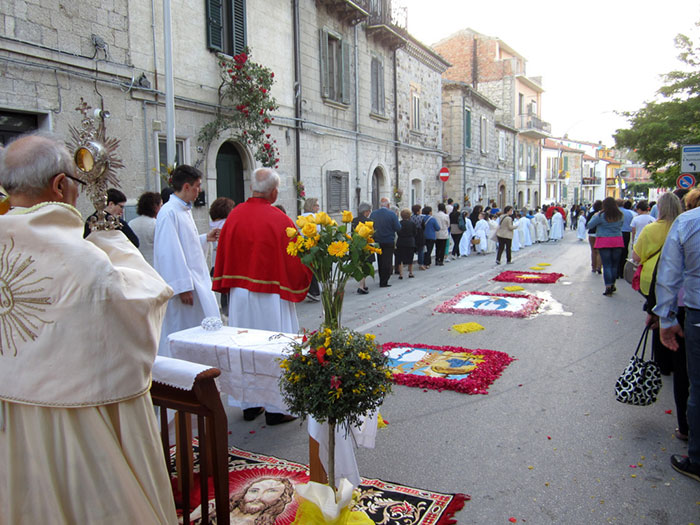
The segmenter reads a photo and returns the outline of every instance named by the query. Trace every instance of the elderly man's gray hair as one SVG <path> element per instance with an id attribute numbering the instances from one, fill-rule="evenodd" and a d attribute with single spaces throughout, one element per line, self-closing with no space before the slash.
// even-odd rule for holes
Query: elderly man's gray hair
<path id="1" fill-rule="evenodd" d="M 272 168 L 257 168 L 253 173 L 251 181 L 251 191 L 261 193 L 267 195 L 279 186 L 280 182 L 280 177 Z"/>
<path id="2" fill-rule="evenodd" d="M 20 136 L 0 151 L 0 183 L 10 194 L 19 193 L 34 195 L 41 193 L 48 185 L 52 177 L 60 173 L 64 173 L 72 176 L 75 172 L 75 164 L 64 143 L 49 133 L 34 133 Z M 28 139 L 18 143 L 19 139 Z"/>

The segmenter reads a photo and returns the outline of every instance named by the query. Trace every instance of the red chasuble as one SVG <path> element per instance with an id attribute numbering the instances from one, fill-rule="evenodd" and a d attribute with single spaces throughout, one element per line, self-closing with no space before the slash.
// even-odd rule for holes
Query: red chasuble
<path id="1" fill-rule="evenodd" d="M 301 302 L 306 296 L 311 279 L 311 270 L 302 263 L 298 256 L 290 256 L 285 250 L 290 241 L 286 233 L 286 228 L 295 226 L 291 219 L 263 198 L 252 197 L 232 210 L 223 226 L 218 243 L 213 280 L 213 291 L 226 293 L 232 288 L 244 288 L 252 292 L 278 294 L 282 299 L 292 302 Z"/>

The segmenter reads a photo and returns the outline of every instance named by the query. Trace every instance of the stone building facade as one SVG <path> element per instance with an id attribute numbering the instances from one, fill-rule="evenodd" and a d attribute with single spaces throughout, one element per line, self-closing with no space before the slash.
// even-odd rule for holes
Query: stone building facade
<path id="1" fill-rule="evenodd" d="M 584 151 L 572 148 L 547 138 L 543 143 L 543 160 L 545 168 L 545 183 L 543 204 L 557 203 L 567 207 L 581 202 L 584 197 L 583 186 Z"/>
<path id="2" fill-rule="evenodd" d="M 495 200 L 500 209 L 512 201 L 513 190 L 512 186 L 515 154 L 516 130 L 497 121 L 495 116 L 498 106 L 466 83 L 455 81 L 443 80 L 443 145 L 448 154 L 445 162 L 450 171 L 450 177 L 446 185 L 446 193 L 459 202 L 485 206 Z"/>
<path id="3" fill-rule="evenodd" d="M 122 140 L 118 152 L 126 167 L 117 173 L 131 206 L 143 191 L 158 191 L 165 183 L 164 168 L 173 162 L 193 164 L 203 171 L 205 196 L 194 214 L 201 231 L 207 227 L 207 207 L 218 196 L 228 196 L 240 202 L 249 196 L 250 174 L 260 165 L 249 145 L 232 139 L 232 133 L 224 133 L 207 144 L 198 141 L 199 132 L 220 110 L 218 91 L 221 83 L 218 52 L 231 56 L 248 46 L 253 60 L 275 71 L 275 83 L 270 91 L 280 105 L 268 130 L 280 153 L 279 173 L 282 179 L 279 201 L 293 217 L 300 205 L 295 182 L 304 184 L 306 196 L 318 198 L 323 209 L 334 214 L 342 209 L 356 210 L 360 201 L 378 202 L 379 198 L 403 194 L 400 206 L 441 198 L 441 189 L 437 174 L 442 164 L 440 78 L 449 65 L 440 55 L 411 37 L 389 0 L 310 0 L 253 2 L 244 0 L 171 1 L 177 159 L 168 159 L 165 150 L 165 67 L 163 3 L 155 0 L 128 0 L 56 2 L 52 0 L 0 0 L 0 137 L 4 142 L 17 133 L 36 128 L 50 130 L 67 139 L 70 126 L 78 126 L 81 116 L 73 110 L 82 98 L 94 107 L 102 107 L 111 114 L 106 123 L 108 135 Z M 84 214 L 92 212 L 92 205 L 82 195 L 78 206 Z"/>
<path id="4" fill-rule="evenodd" d="M 512 203 L 518 208 L 526 207 L 532 208 L 540 204 L 541 156 L 540 142 L 550 134 L 551 126 L 540 119 L 543 90 L 540 77 L 527 77 L 526 72 L 526 59 L 499 38 L 487 36 L 470 29 L 465 29 L 454 34 L 433 45 L 434 49 L 453 64 L 444 75 L 445 79 L 465 82 L 496 104 L 495 119 L 501 124 L 518 130 L 514 188 Z"/>

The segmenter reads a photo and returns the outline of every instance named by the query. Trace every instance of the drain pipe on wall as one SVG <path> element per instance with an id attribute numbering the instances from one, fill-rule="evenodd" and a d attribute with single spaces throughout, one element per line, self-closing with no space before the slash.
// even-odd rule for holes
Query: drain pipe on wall
<path id="1" fill-rule="evenodd" d="M 394 137 L 395 145 L 394 143 L 395 157 L 395 187 L 399 189 L 399 143 L 398 120 L 398 70 L 397 49 L 394 49 L 393 54 L 393 77 L 394 99 Z M 393 188 L 390 193 L 393 197 Z"/>
<path id="2" fill-rule="evenodd" d="M 301 106 L 302 102 L 301 89 L 301 78 L 300 35 L 299 0 L 292 0 L 293 16 L 293 36 L 294 58 L 294 86 L 295 90 L 294 95 L 295 105 L 295 161 L 296 181 L 298 185 L 301 181 L 301 155 L 300 146 L 301 124 L 302 113 Z M 296 187 L 295 189 L 295 195 L 297 215 L 301 215 L 301 204 L 299 199 L 296 195 Z"/>
<path id="3" fill-rule="evenodd" d="M 355 111 L 355 170 L 356 174 L 355 181 L 356 185 L 355 186 L 355 204 L 358 216 L 359 214 L 359 207 L 361 199 L 360 171 L 359 164 L 359 62 L 358 39 L 358 25 L 355 23 L 354 30 L 354 62 L 355 66 L 354 85 Z"/>

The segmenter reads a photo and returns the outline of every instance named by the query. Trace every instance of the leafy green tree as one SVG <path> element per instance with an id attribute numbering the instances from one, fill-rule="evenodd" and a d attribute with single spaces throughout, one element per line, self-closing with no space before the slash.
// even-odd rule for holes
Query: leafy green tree
<path id="1" fill-rule="evenodd" d="M 680 172 L 681 154 L 681 145 L 700 144 L 700 46 L 687 36 L 679 33 L 675 40 L 676 46 L 680 51 L 679 60 L 686 65 L 686 69 L 673 71 L 664 76 L 665 85 L 658 90 L 664 100 L 649 102 L 636 112 L 624 112 L 631 125 L 630 129 L 618 129 L 614 136 L 617 147 L 633 149 L 651 175 L 655 184 L 662 187 L 673 187 Z M 700 27 L 699 21 L 695 26 Z"/>

